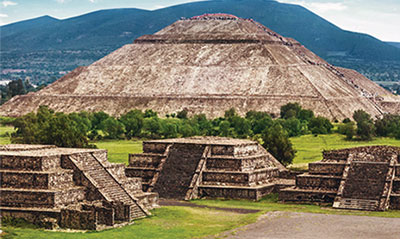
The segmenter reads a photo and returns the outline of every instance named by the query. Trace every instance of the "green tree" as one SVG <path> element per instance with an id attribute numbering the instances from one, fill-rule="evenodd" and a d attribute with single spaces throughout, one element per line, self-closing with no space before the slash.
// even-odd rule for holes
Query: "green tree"
<path id="1" fill-rule="evenodd" d="M 274 124 L 263 132 L 262 136 L 263 142 L 264 140 L 263 147 L 265 148 L 279 161 L 284 165 L 288 165 L 292 163 L 294 157 L 296 152 L 293 148 L 292 144 L 289 139 L 287 132 L 283 128 L 278 122 L 274 122 Z"/>
<path id="2" fill-rule="evenodd" d="M 358 110 L 354 112 L 353 117 L 354 119 L 357 123 L 357 134 L 360 138 L 362 140 L 372 140 L 372 139 L 375 134 L 375 127 L 372 119 L 370 115 L 364 111 L 362 110 Z"/>
<path id="3" fill-rule="evenodd" d="M 113 139 L 118 139 L 122 138 L 122 135 L 124 132 L 125 131 L 124 126 L 121 122 L 116 119 L 112 117 L 109 117 L 109 118 L 104 121 L 103 121 L 102 125 L 103 131 L 106 135 L 106 138 Z"/>
<path id="4" fill-rule="evenodd" d="M 280 110 L 280 114 L 281 118 L 286 119 L 293 117 L 298 118 L 299 114 L 302 109 L 299 103 L 289 103 L 287 104 L 282 106 Z"/>
<path id="5" fill-rule="evenodd" d="M 144 121 L 144 125 L 143 129 L 147 132 L 150 133 L 150 137 L 153 138 L 154 138 L 159 135 L 160 130 L 161 126 L 160 121 L 158 117 L 152 117 L 150 118 L 145 118 Z"/>
<path id="6" fill-rule="evenodd" d="M 330 121 L 327 118 L 319 116 L 315 118 L 312 118 L 309 122 L 308 127 L 314 135 L 315 134 L 326 134 L 331 133 L 333 126 Z"/>
<path id="7" fill-rule="evenodd" d="M 185 109 L 181 110 L 183 111 L 178 112 L 176 117 L 180 119 L 187 119 L 188 117 L 188 111 Z"/>
<path id="8" fill-rule="evenodd" d="M 30 113 L 24 116 L 17 118 L 14 122 L 14 126 L 17 130 L 12 134 L 11 141 L 14 143 L 39 144 L 46 144 L 55 145 L 61 147 L 88 148 L 93 148 L 94 146 L 89 144 L 86 134 L 86 127 L 85 122 L 78 114 L 68 115 L 61 113 L 55 113 L 46 106 L 40 106 L 37 113 Z"/>
<path id="9" fill-rule="evenodd" d="M 342 134 L 346 135 L 346 139 L 349 140 L 351 140 L 356 134 L 356 127 L 354 122 L 350 121 L 350 122 L 340 125 L 338 129 L 339 133 Z"/>
<path id="10" fill-rule="evenodd" d="M 124 114 L 120 117 L 120 121 L 121 121 L 125 128 L 125 134 L 128 139 L 139 136 L 143 127 L 144 116 L 141 110 L 132 110 Z"/>

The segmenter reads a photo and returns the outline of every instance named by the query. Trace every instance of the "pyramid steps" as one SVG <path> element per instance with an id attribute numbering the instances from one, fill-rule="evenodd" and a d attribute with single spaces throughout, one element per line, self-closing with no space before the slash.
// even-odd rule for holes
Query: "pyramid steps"
<path id="1" fill-rule="evenodd" d="M 129 165 L 126 170 L 126 176 L 141 176 L 143 189 L 152 190 L 159 193 L 161 197 L 183 199 L 188 200 L 205 197 L 244 198 L 258 200 L 263 196 L 282 187 L 294 184 L 294 180 L 277 180 L 285 169 L 276 159 L 256 143 L 251 141 L 214 137 L 195 137 L 191 138 L 147 141 L 143 143 L 144 155 L 132 155 Z M 165 158 L 160 159 L 158 166 L 152 163 L 154 158 L 164 154 Z"/>

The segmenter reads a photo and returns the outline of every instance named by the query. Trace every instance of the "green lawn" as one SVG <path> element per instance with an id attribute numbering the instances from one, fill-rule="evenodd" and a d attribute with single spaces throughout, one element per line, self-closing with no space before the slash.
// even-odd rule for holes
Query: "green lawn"
<path id="1" fill-rule="evenodd" d="M 108 151 L 108 158 L 110 162 L 115 163 L 123 163 L 128 164 L 128 155 L 131 153 L 141 153 L 142 151 L 142 141 L 134 140 L 102 140 L 104 141 L 95 142 L 95 145 L 100 149 L 107 149 Z"/>
<path id="2" fill-rule="evenodd" d="M 6 136 L 6 133 L 11 134 L 14 130 L 14 128 L 9 126 L 0 126 L 0 144 L 10 144 L 10 138 Z"/>
<path id="3" fill-rule="evenodd" d="M 345 140 L 345 136 L 338 134 L 329 134 L 327 135 L 319 135 L 315 137 L 314 135 L 307 135 L 296 137 L 291 138 L 291 143 L 292 141 L 294 147 L 297 151 L 296 156 L 291 167 L 300 168 L 307 168 L 308 163 L 318 161 L 322 159 L 322 151 L 325 150 L 340 149 L 352 147 L 372 145 L 383 145 L 400 146 L 400 141 L 393 138 L 377 138 L 371 141 L 349 141 Z"/>

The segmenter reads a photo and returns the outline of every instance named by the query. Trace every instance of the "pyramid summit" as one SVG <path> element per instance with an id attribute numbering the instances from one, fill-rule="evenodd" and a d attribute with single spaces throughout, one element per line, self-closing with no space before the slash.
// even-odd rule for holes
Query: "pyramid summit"
<path id="1" fill-rule="evenodd" d="M 120 115 L 134 108 L 141 109 L 152 109 L 164 115 L 186 109 L 191 113 L 204 113 L 210 117 L 222 116 L 225 110 L 234 107 L 241 114 L 254 110 L 278 114 L 281 106 L 290 102 L 299 102 L 302 106 L 330 119 L 341 119 L 352 116 L 355 110 L 362 109 L 375 117 L 387 112 L 400 113 L 400 99 L 385 90 L 355 71 L 334 67 L 307 49 L 294 39 L 286 38 L 251 19 L 245 19 L 227 14 L 205 14 L 200 16 L 180 20 L 152 35 L 144 35 L 101 59 L 86 67 L 80 67 L 38 92 L 12 98 L 9 102 L 0 107 L 0 114 L 10 116 L 19 116 L 35 110 L 41 105 L 47 105 L 56 111 L 71 112 L 84 110 L 91 111 L 104 111 L 113 115 Z"/>

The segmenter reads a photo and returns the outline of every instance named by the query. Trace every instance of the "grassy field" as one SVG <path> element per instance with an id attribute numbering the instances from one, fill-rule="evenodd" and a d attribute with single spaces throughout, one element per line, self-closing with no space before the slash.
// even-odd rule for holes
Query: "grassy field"
<path id="1" fill-rule="evenodd" d="M 123 163 L 128 164 L 128 155 L 131 153 L 141 153 L 142 151 L 142 141 L 134 140 L 104 140 L 99 142 L 95 142 L 95 145 L 100 149 L 107 149 L 108 151 L 108 158 L 110 162 L 115 163 Z"/>
<path id="2" fill-rule="evenodd" d="M 5 134 L 11 134 L 14 130 L 14 128 L 13 127 L 5 126 L 0 126 L 0 144 L 9 144 L 10 142 L 10 138 Z"/>

